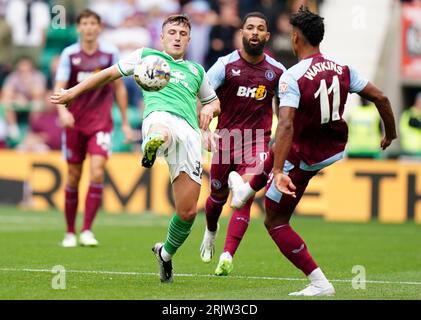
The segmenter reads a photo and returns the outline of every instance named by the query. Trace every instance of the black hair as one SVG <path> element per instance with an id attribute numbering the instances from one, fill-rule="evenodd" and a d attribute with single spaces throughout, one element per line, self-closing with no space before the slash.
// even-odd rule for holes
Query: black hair
<path id="1" fill-rule="evenodd" d="M 252 12 L 248 13 L 243 19 L 242 22 L 242 28 L 245 25 L 248 18 L 255 17 L 263 19 L 265 21 L 267 29 L 269 30 L 269 23 L 267 18 L 263 13 L 255 11 L 256 12 Z"/>
<path id="2" fill-rule="evenodd" d="M 307 7 L 301 6 L 298 12 L 294 14 L 290 17 L 290 24 L 295 27 L 299 29 L 307 40 L 312 46 L 318 46 L 323 39 L 325 30 L 324 27 L 324 23 L 323 20 L 325 19 L 318 15 L 311 12 Z"/>

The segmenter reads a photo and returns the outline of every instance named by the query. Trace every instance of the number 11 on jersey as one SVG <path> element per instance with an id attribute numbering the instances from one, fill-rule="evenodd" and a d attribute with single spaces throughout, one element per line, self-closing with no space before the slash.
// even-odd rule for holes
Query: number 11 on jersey
<path id="1" fill-rule="evenodd" d="M 329 95 L 333 92 L 332 120 L 332 121 L 336 121 L 340 119 L 339 109 L 340 103 L 340 90 L 339 79 L 337 75 L 335 75 L 332 80 L 332 83 L 328 90 L 325 79 L 321 79 L 319 89 L 314 93 L 314 98 L 320 97 L 321 119 L 321 124 L 328 123 L 330 120 L 330 112 Z"/>

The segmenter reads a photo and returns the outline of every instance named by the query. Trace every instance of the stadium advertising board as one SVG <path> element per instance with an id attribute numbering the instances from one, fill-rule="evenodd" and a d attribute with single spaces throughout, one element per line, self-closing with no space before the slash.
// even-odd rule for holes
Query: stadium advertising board
<path id="1" fill-rule="evenodd" d="M 352 160 L 344 160 L 326 169 L 313 179 L 296 210 L 297 215 L 307 215 L 324 216 L 327 220 L 338 221 L 368 221 L 373 218 L 383 222 L 403 222 L 411 219 L 421 224 L 421 167 L 416 162 Z M 139 162 L 139 155 L 131 154 L 114 154 L 107 163 L 104 191 L 103 210 L 115 214 L 126 212 L 133 214 L 145 214 L 149 212 L 169 216 L 174 210 L 170 183 L 165 163 L 158 160 L 150 171 L 142 168 Z M 63 189 L 65 181 L 66 167 L 60 153 L 51 153 L 47 155 L 25 154 L 17 154 L 12 151 L 1 151 L 0 182 L 1 190 L 0 203 L 19 203 L 27 190 L 33 195 L 27 199 L 35 210 L 42 210 L 53 208 L 62 210 L 64 203 Z M 209 190 L 209 166 L 204 165 L 204 170 L 202 191 L 199 201 L 199 210 L 203 210 Z M 263 214 L 263 191 L 260 191 L 252 208 L 252 217 Z M 82 175 L 80 194 L 83 198 L 87 191 L 88 175 Z M 227 216 L 232 212 L 227 204 L 222 214 Z M 80 210 L 83 210 L 84 201 L 80 201 Z M 87 162 L 84 169 L 88 171 Z"/>

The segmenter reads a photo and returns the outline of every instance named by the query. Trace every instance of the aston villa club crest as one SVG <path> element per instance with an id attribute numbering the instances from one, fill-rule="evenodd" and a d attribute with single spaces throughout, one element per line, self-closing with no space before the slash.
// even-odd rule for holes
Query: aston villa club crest
<path id="1" fill-rule="evenodd" d="M 275 77 L 275 75 L 273 71 L 271 70 L 266 70 L 265 72 L 265 76 L 267 80 L 272 81 Z"/>
<path id="2" fill-rule="evenodd" d="M 218 180 L 216 179 L 212 179 L 211 182 L 211 186 L 212 184 L 213 188 L 217 190 L 221 188 L 222 187 L 222 183 Z"/>
<path id="3" fill-rule="evenodd" d="M 81 57 L 75 57 L 73 58 L 72 59 L 72 64 L 76 66 L 80 65 L 81 63 Z"/>

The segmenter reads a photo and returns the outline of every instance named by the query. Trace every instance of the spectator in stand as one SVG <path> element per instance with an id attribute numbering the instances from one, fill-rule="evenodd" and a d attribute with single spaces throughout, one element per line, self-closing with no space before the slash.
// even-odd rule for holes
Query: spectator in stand
<path id="1" fill-rule="evenodd" d="M 262 0 L 258 1 L 255 2 L 257 2 L 255 6 L 253 11 L 257 11 L 262 13 L 268 18 L 269 26 L 269 32 L 274 33 L 276 30 L 277 23 L 276 23 L 278 16 L 279 12 L 283 12 L 287 10 L 286 5 L 287 7 L 286 1 L 270 0 Z"/>
<path id="2" fill-rule="evenodd" d="M 381 155 L 381 150 L 379 142 L 382 136 L 381 123 L 381 119 L 375 105 L 369 101 L 361 97 L 361 105 L 352 107 L 346 117 L 348 125 L 348 142 L 346 148 L 347 156 L 350 158 L 379 158 Z"/>
<path id="3" fill-rule="evenodd" d="M 5 0 L 0 0 L 0 48 L 1 46 L 0 55 L 0 91 L 3 84 L 3 82 L 8 73 L 11 71 L 12 67 L 10 62 L 12 61 L 12 35 L 10 27 L 5 20 L 5 15 L 6 5 Z"/>
<path id="4" fill-rule="evenodd" d="M 1 105 L 0 106 L 0 149 L 6 148 L 7 146 L 6 140 L 7 136 L 7 127 L 5 119 L 4 120 L 3 109 Z"/>
<path id="5" fill-rule="evenodd" d="M 180 2 L 176 0 L 136 0 L 137 6 L 142 12 L 147 12 L 156 10 L 160 11 L 163 16 L 177 12 L 180 10 Z"/>
<path id="6" fill-rule="evenodd" d="M 278 16 L 276 20 L 276 28 L 270 39 L 269 47 L 274 56 L 274 58 L 281 62 L 287 69 L 294 65 L 298 62 L 296 57 L 294 55 L 292 49 L 290 36 L 292 28 L 289 22 L 289 14 L 286 12 L 281 12 Z"/>
<path id="7" fill-rule="evenodd" d="M 34 61 L 38 61 L 41 51 L 44 46 L 45 36 L 51 20 L 50 7 L 46 2 L 37 0 L 10 0 L 7 5 L 6 10 L 5 19 L 12 31 L 13 45 L 15 46 L 13 52 L 15 57 L 26 56 L 30 56 Z"/>
<path id="8" fill-rule="evenodd" d="M 137 7 L 140 11 L 144 13 L 147 18 L 147 25 L 151 38 L 151 48 L 161 50 L 163 49 L 161 43 L 160 37 L 162 29 L 162 23 L 167 16 L 178 13 L 181 7 L 179 1 L 175 0 L 136 0 Z"/>
<path id="9" fill-rule="evenodd" d="M 45 95 L 44 109 L 30 112 L 29 129 L 27 134 L 22 142 L 17 147 L 18 150 L 32 152 L 46 152 L 50 150 L 60 150 L 61 146 L 62 127 L 61 127 L 56 106 L 48 100 L 52 92 L 51 90 Z"/>
<path id="10" fill-rule="evenodd" d="M 210 32 L 210 48 L 206 60 L 206 69 L 213 65 L 219 57 L 224 56 L 230 53 L 234 50 L 234 36 L 241 23 L 238 13 L 237 1 L 229 1 L 225 0 L 220 2 L 219 15 L 219 20 L 217 24 L 213 26 Z"/>
<path id="11" fill-rule="evenodd" d="M 112 29 L 108 28 L 103 31 L 100 37 L 100 40 L 114 45 L 119 49 L 121 57 L 125 58 L 129 54 L 139 48 L 144 47 L 150 47 L 151 43 L 151 38 L 149 32 L 145 26 L 145 19 L 144 15 L 139 12 L 130 16 L 127 16 L 119 27 Z M 143 103 L 142 93 L 139 87 L 136 83 L 133 77 L 124 77 L 123 80 L 128 92 L 128 106 L 142 108 L 142 101 Z"/>
<path id="12" fill-rule="evenodd" d="M 256 3 L 256 0 L 239 0 L 239 15 L 242 20 L 249 12 L 251 12 L 255 10 Z"/>
<path id="13" fill-rule="evenodd" d="M 216 12 L 212 11 L 207 1 L 203 0 L 197 0 L 188 3 L 183 7 L 182 11 L 190 17 L 192 24 L 190 45 L 187 50 L 187 59 L 203 65 L 205 64 L 206 55 L 209 49 L 209 37 L 212 26 L 217 20 Z"/>
<path id="14" fill-rule="evenodd" d="M 0 55 L 0 98 L 2 94 L 1 89 L 2 91 L 3 82 L 5 78 L 12 68 L 10 62 L 12 59 L 11 48 L 12 50 L 12 44 L 11 29 L 5 20 L 5 15 L 8 2 L 7 0 L 0 0 L 0 48 L 1 46 Z M 6 141 L 7 135 L 7 126 L 5 118 L 4 109 L 0 103 L 0 149 L 7 147 Z"/>
<path id="15" fill-rule="evenodd" d="M 17 63 L 15 69 L 5 80 L 3 88 L 2 103 L 6 112 L 6 119 L 8 126 L 8 136 L 15 141 L 19 139 L 20 133 L 18 123 L 21 122 L 25 123 L 28 119 L 28 111 L 31 110 L 38 111 L 42 106 L 46 91 L 46 78 L 41 72 L 37 70 L 31 58 L 27 57 L 21 57 Z"/>
<path id="16" fill-rule="evenodd" d="M 117 28 L 122 25 L 126 18 L 134 15 L 138 11 L 136 1 L 134 0 L 99 0 L 91 1 L 90 9 L 98 13 L 101 17 L 102 22 L 105 28 Z"/>
<path id="17" fill-rule="evenodd" d="M 132 15 L 126 17 L 118 27 L 114 28 L 110 28 L 103 30 L 99 40 L 115 45 L 119 50 L 120 54 L 123 58 L 135 50 L 141 47 L 149 47 L 151 42 L 151 37 L 146 27 L 145 29 L 145 16 L 139 12 Z"/>
<path id="18" fill-rule="evenodd" d="M 80 12 L 88 6 L 88 3 L 93 2 L 90 0 L 48 0 L 48 2 L 52 8 L 56 5 L 64 6 L 65 10 L 65 14 L 66 24 L 68 25 L 75 24 L 76 22 L 77 16 L 79 12 Z M 99 0 L 94 0 L 95 3 L 101 1 Z"/>
<path id="19" fill-rule="evenodd" d="M 57 70 L 59 65 L 60 55 L 55 55 L 51 60 L 49 66 L 49 71 L 47 77 L 47 89 L 50 90 L 54 88 L 54 83 Z"/>
<path id="20" fill-rule="evenodd" d="M 298 11 L 301 6 L 303 5 L 307 7 L 312 11 L 314 12 L 318 12 L 319 10 L 320 4 L 324 1 L 320 0 L 289 0 L 287 1 L 289 8 L 289 10 L 294 13 Z"/>
<path id="21" fill-rule="evenodd" d="M 400 138 L 401 150 L 403 155 L 416 156 L 421 156 L 421 90 L 416 96 L 414 106 L 411 107 L 403 112 L 400 119 Z"/>

